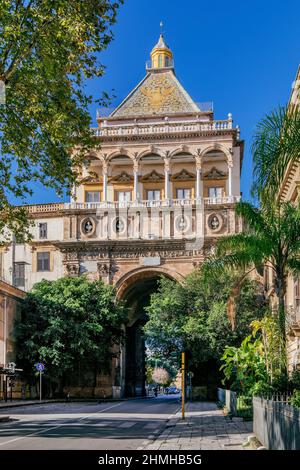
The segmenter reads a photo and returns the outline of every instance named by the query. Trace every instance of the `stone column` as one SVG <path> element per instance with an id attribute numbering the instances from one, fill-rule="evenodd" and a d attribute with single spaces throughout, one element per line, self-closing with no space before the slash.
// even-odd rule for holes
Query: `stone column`
<path id="1" fill-rule="evenodd" d="M 139 199 L 138 188 L 138 161 L 134 161 L 133 170 L 134 182 L 133 197 L 133 201 L 137 201 Z"/>
<path id="2" fill-rule="evenodd" d="M 103 180 L 103 201 L 106 202 L 107 202 L 107 175 L 108 167 L 106 162 L 103 162 L 102 170 Z"/>
<path id="3" fill-rule="evenodd" d="M 165 181 L 165 200 L 166 200 L 170 199 L 169 188 L 170 184 L 169 186 L 170 167 L 170 161 L 169 159 L 165 159 L 164 163 Z"/>
<path id="4" fill-rule="evenodd" d="M 201 178 L 202 168 L 202 164 L 201 160 L 196 160 L 196 199 L 198 200 L 202 198 L 203 196 L 203 191 Z"/>
<path id="5" fill-rule="evenodd" d="M 232 162 L 228 162 L 228 195 L 231 199 L 232 195 L 232 165 L 233 167 Z"/>
<path id="6" fill-rule="evenodd" d="M 70 203 L 76 203 L 77 197 L 77 187 L 75 183 L 72 187 L 72 189 L 70 199 Z"/>

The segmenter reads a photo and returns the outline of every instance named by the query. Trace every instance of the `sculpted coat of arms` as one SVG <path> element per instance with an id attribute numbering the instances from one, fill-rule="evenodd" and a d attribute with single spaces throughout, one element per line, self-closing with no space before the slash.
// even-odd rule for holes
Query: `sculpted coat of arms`
<path id="1" fill-rule="evenodd" d="M 151 87 L 145 87 L 141 88 L 141 93 L 142 93 L 148 98 L 150 106 L 155 108 L 159 108 L 160 107 L 165 103 L 167 99 L 173 92 L 175 88 L 174 86 L 164 87 L 160 86 L 162 87 L 149 88 Z"/>

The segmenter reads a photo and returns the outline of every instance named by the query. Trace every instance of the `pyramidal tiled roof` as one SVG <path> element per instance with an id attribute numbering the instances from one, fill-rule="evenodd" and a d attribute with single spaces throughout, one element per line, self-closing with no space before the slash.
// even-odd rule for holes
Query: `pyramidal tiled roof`
<path id="1" fill-rule="evenodd" d="M 166 116 L 181 113 L 198 113 L 200 110 L 189 95 L 182 86 L 171 69 L 166 71 L 154 72 L 150 72 L 112 113 L 110 117 L 133 117 L 158 115 L 162 115 Z"/>

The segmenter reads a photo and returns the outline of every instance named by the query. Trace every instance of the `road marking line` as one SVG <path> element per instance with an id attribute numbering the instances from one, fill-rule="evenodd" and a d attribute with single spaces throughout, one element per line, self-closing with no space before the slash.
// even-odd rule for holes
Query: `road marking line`
<path id="1" fill-rule="evenodd" d="M 145 425 L 144 428 L 147 429 L 156 429 L 158 425 L 158 423 L 149 423 Z"/>
<path id="2" fill-rule="evenodd" d="M 121 424 L 117 427 L 122 428 L 128 428 L 132 427 L 136 424 L 138 423 L 135 422 L 126 422 Z"/>
<path id="3" fill-rule="evenodd" d="M 0 443 L 0 447 L 1 446 L 20 440 L 47 432 L 57 428 L 61 427 L 65 424 L 69 424 L 67 423 L 63 423 L 56 426 L 45 429 L 44 429 L 40 431 L 25 435 L 25 436 L 18 437 L 8 441 Z M 124 402 L 120 402 L 120 403 L 110 406 L 104 409 L 99 411 L 80 418 L 79 417 L 78 421 L 89 418 L 90 416 L 105 412 L 106 411 L 110 409 L 121 405 Z"/>

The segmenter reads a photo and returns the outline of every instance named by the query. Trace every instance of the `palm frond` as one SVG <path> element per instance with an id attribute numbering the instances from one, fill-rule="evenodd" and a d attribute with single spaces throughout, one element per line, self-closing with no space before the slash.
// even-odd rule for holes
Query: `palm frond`
<path id="1" fill-rule="evenodd" d="M 246 225 L 245 229 L 254 231 L 260 233 L 265 233 L 267 227 L 262 213 L 260 209 L 248 202 L 239 202 L 236 207 L 235 211 L 238 216 L 242 217 Z"/>
<path id="2" fill-rule="evenodd" d="M 244 251 L 240 251 L 222 256 L 211 257 L 202 265 L 202 269 L 205 275 L 211 278 L 215 278 L 219 276 L 222 272 L 226 271 L 241 270 L 245 270 L 255 264 L 252 253 Z"/>
<path id="3" fill-rule="evenodd" d="M 300 149 L 300 111 L 299 107 L 288 108 L 286 107 L 281 107 L 273 111 L 259 122 L 253 139 L 252 148 L 254 167 L 253 173 L 254 181 L 252 188 L 252 194 L 258 196 L 266 201 L 270 201 L 277 194 L 278 188 L 283 179 L 288 164 L 293 161 L 299 161 Z"/>
<path id="4" fill-rule="evenodd" d="M 290 271 L 294 276 L 296 276 L 300 274 L 300 259 L 292 258 L 290 259 L 288 259 L 287 264 Z"/>
<path id="5" fill-rule="evenodd" d="M 269 258 L 272 254 L 272 247 L 268 239 L 262 236 L 259 236 L 255 234 L 241 233 L 225 237 L 224 237 L 218 241 L 216 248 L 216 256 L 221 257 L 227 254 L 237 253 L 248 252 L 252 259 L 253 263 L 260 264 L 264 259 Z"/>

